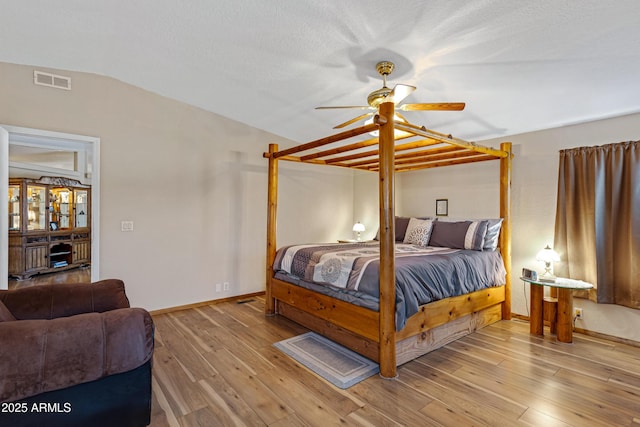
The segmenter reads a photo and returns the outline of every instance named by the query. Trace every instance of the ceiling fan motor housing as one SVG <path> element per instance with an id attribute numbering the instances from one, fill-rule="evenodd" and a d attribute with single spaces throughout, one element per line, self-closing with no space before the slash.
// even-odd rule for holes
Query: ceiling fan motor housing
<path id="1" fill-rule="evenodd" d="M 376 64 L 376 69 L 380 75 L 385 76 L 390 75 L 393 71 L 395 67 L 394 63 L 389 61 L 381 61 Z"/>

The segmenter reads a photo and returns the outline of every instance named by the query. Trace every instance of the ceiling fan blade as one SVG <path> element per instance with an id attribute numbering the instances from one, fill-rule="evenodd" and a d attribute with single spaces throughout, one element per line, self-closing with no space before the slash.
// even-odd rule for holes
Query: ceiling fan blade
<path id="1" fill-rule="evenodd" d="M 327 109 L 372 109 L 372 107 L 368 106 L 322 106 L 320 107 L 315 107 L 316 110 Z"/>
<path id="2" fill-rule="evenodd" d="M 409 123 L 409 121 L 402 115 L 396 111 L 394 114 L 396 116 L 403 121 L 407 123 Z"/>
<path id="3" fill-rule="evenodd" d="M 403 111 L 419 111 L 435 110 L 458 111 L 462 111 L 465 107 L 465 103 L 419 103 L 415 104 L 405 104 L 397 108 Z"/>
<path id="4" fill-rule="evenodd" d="M 345 122 L 338 125 L 333 128 L 336 129 L 337 129 L 345 127 L 349 125 L 365 118 L 374 114 L 374 113 L 370 112 L 372 113 L 367 113 L 357 117 Z"/>
<path id="5" fill-rule="evenodd" d="M 389 96 L 391 97 L 392 101 L 396 104 L 400 103 L 403 100 L 414 91 L 416 90 L 416 87 L 408 85 L 400 84 L 396 84 Z"/>

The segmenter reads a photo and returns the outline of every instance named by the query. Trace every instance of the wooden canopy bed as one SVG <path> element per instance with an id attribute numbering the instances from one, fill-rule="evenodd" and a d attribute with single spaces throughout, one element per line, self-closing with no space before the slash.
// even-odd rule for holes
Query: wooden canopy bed
<path id="1" fill-rule="evenodd" d="M 379 363 L 381 377 L 395 378 L 397 366 L 459 338 L 479 328 L 502 319 L 511 319 L 511 215 L 510 208 L 511 158 L 511 143 L 502 143 L 499 150 L 481 146 L 403 122 L 394 122 L 394 103 L 386 102 L 381 104 L 373 123 L 280 151 L 276 144 L 271 144 L 264 157 L 268 158 L 268 211 L 267 228 L 266 315 L 281 314 Z M 441 166 L 476 162 L 487 160 L 500 160 L 500 215 L 503 220 L 500 233 L 499 246 L 506 272 L 505 284 L 421 305 L 417 313 L 408 318 L 404 327 L 397 332 L 395 322 L 396 297 L 395 280 L 395 230 L 394 187 L 395 173 Z M 379 284 L 379 311 L 372 310 L 297 286 L 274 277 L 273 263 L 276 257 L 276 232 L 278 181 L 278 164 L 280 160 L 337 166 L 377 172 L 379 176 L 379 243 L 380 247 Z M 373 131 L 379 131 L 379 137 L 318 151 L 313 150 Z M 408 143 L 403 140 L 416 137 L 421 138 Z M 396 130 L 403 132 L 401 137 L 394 137 Z"/>

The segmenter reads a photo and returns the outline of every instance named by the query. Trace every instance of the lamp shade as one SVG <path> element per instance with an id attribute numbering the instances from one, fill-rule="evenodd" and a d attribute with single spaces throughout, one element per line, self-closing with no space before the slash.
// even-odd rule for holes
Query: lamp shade
<path id="1" fill-rule="evenodd" d="M 354 232 L 363 232 L 365 231 L 365 227 L 362 223 L 356 222 L 358 223 L 354 224 L 353 229 Z"/>
<path id="2" fill-rule="evenodd" d="M 544 263 L 559 262 L 560 258 L 558 254 L 548 245 L 545 248 L 538 252 L 536 259 L 539 261 L 546 262 Z"/>

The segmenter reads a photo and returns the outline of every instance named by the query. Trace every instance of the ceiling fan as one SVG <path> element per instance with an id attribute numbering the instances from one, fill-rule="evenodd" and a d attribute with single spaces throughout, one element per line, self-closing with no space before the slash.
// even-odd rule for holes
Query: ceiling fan
<path id="1" fill-rule="evenodd" d="M 376 69 L 383 79 L 383 87 L 370 93 L 367 99 L 369 106 L 339 106 L 317 107 L 315 109 L 364 109 L 372 111 L 359 116 L 338 125 L 333 128 L 335 129 L 342 128 L 358 121 L 374 115 L 381 103 L 390 101 L 396 104 L 396 115 L 401 119 L 406 121 L 397 110 L 406 111 L 424 111 L 428 110 L 459 111 L 464 109 L 466 103 L 414 103 L 398 105 L 403 100 L 414 91 L 417 90 L 415 86 L 400 84 L 396 84 L 393 89 L 387 88 L 387 76 L 391 74 L 395 67 L 394 63 L 389 61 L 382 61 L 376 64 Z"/>

